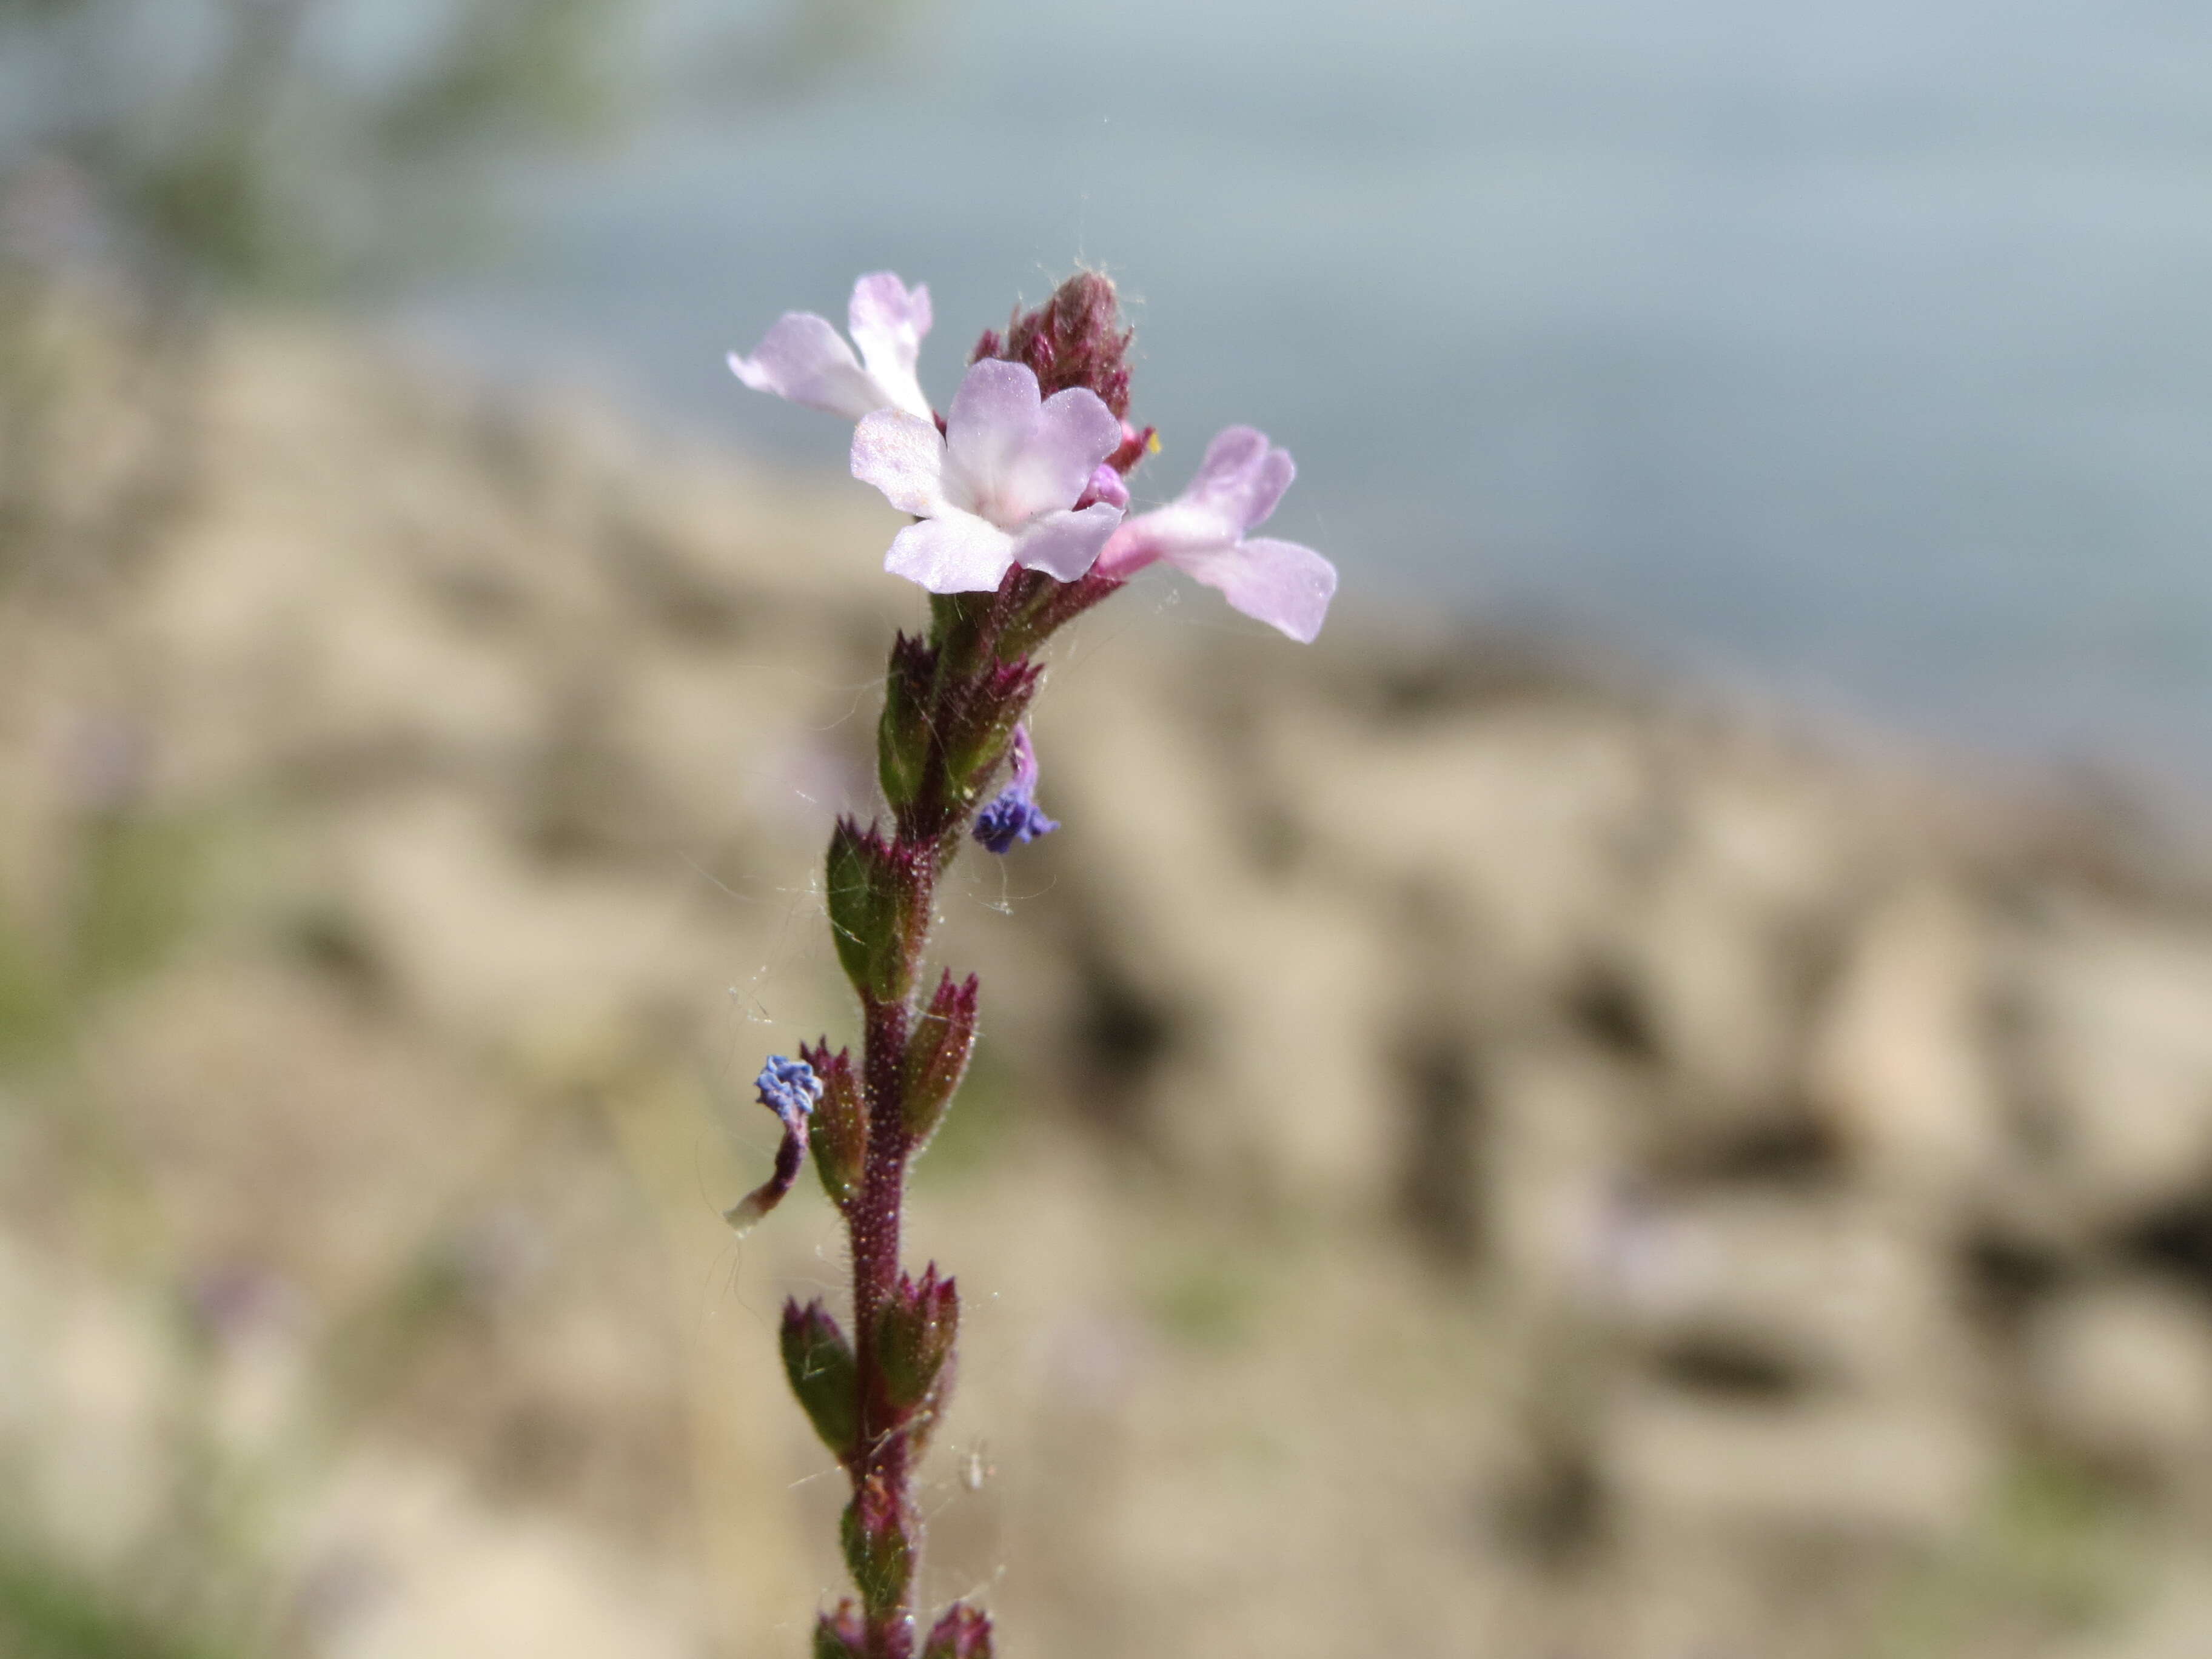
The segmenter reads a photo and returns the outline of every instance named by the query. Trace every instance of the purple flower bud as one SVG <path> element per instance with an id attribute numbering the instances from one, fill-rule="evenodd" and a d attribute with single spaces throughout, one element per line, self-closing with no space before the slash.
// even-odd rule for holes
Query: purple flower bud
<path id="1" fill-rule="evenodd" d="M 994 854 L 1005 855 L 1016 845 L 1025 844 L 1059 828 L 1060 824 L 1015 789 L 1009 788 L 979 812 L 973 831 L 975 840 Z"/>
<path id="2" fill-rule="evenodd" d="M 1122 443 L 1108 457 L 1106 464 L 1124 476 L 1132 471 L 1141 460 L 1158 451 L 1157 428 L 1148 425 L 1140 429 L 1134 428 L 1125 419 L 1122 423 Z"/>
<path id="3" fill-rule="evenodd" d="M 1027 843 L 1060 827 L 1038 807 L 1033 797 L 1038 769 L 1025 725 L 1015 727 L 1010 751 L 1012 777 L 1009 787 L 979 812 L 972 831 L 975 840 L 993 853 L 1004 855 L 1015 845 Z"/>
<path id="4" fill-rule="evenodd" d="M 896 1412 L 908 1413 L 932 1401 L 932 1394 L 950 1380 L 945 1370 L 952 1352 L 958 1322 L 958 1300 L 953 1279 L 939 1279 L 933 1261 L 918 1281 L 901 1273 L 893 1295 L 884 1307 L 877 1331 L 877 1350 L 887 1403 Z"/>
<path id="5" fill-rule="evenodd" d="M 796 1127 L 798 1121 L 811 1113 L 822 1093 L 822 1085 L 808 1061 L 772 1054 L 755 1080 L 758 1102 L 771 1109 L 787 1127 Z"/>
<path id="6" fill-rule="evenodd" d="M 783 1310 L 781 1336 L 781 1353 L 790 1384 L 822 1441 L 842 1462 L 849 1462 L 856 1452 L 859 1437 L 859 1383 L 855 1355 L 836 1321 L 817 1297 L 802 1307 L 794 1298 L 787 1298 Z"/>
<path id="7" fill-rule="evenodd" d="M 942 1615 L 932 1629 L 925 1644 L 923 1659 L 993 1659 L 992 1626 L 989 1619 L 980 1609 L 957 1601 Z"/>
<path id="8" fill-rule="evenodd" d="M 849 1596 L 836 1603 L 836 1613 L 823 1613 L 814 1623 L 814 1659 L 867 1659 L 867 1626 Z"/>
<path id="9" fill-rule="evenodd" d="M 912 1574 L 911 1517 L 880 1474 L 870 1474 L 844 1513 L 840 1531 L 844 1556 L 866 1607 L 875 1616 L 888 1613 L 902 1604 Z"/>
<path id="10" fill-rule="evenodd" d="M 801 1045 L 801 1058 L 813 1067 L 820 1089 L 812 1121 L 811 1139 L 815 1164 L 826 1194 L 842 1209 L 860 1195 L 866 1156 L 867 1131 L 860 1085 L 848 1049 L 829 1050 L 826 1036 L 811 1048 Z"/>
<path id="11" fill-rule="evenodd" d="M 925 641 L 901 633 L 896 636 L 890 656 L 884 703 L 878 725 L 878 778 L 886 799 L 896 809 L 910 805 L 920 793 L 926 776 L 933 732 L 929 704 L 939 654 Z"/>
<path id="12" fill-rule="evenodd" d="M 865 830 L 851 817 L 840 817 L 833 833 L 825 870 L 825 900 L 839 959 L 856 990 L 878 1002 L 894 1002 L 906 995 L 913 975 L 913 942 L 927 921 L 916 910 L 928 883 L 922 866 L 928 852 L 884 840 L 872 826 Z"/>
<path id="13" fill-rule="evenodd" d="M 725 1222 L 742 1236 L 781 1203 L 792 1187 L 809 1148 L 810 1116 L 823 1089 L 811 1066 L 805 1061 L 772 1054 L 755 1081 L 759 1102 L 774 1111 L 785 1127 L 769 1179 L 725 1212 Z"/>
<path id="14" fill-rule="evenodd" d="M 1102 503 L 1126 510 L 1130 500 L 1128 489 L 1121 474 L 1109 463 L 1101 463 L 1094 471 L 1084 495 L 1076 503 L 1076 511 L 1091 504 Z"/>
<path id="15" fill-rule="evenodd" d="M 857 1606 L 848 1598 L 841 1601 L 836 1612 L 819 1614 L 814 1639 L 813 1659 L 865 1659 L 866 1639 L 865 1625 Z"/>
<path id="16" fill-rule="evenodd" d="M 1009 762 L 1012 784 L 1026 791 L 1034 789 L 1039 773 L 1034 745 L 1024 723 L 1014 727 L 1009 747 Z"/>
<path id="17" fill-rule="evenodd" d="M 1134 331 L 1121 326 L 1116 289 L 1111 279 L 1098 272 L 1079 271 L 1062 283 L 1043 307 L 1013 317 L 1003 342 L 989 332 L 977 343 L 978 357 L 995 356 L 1029 366 L 1047 393 L 1079 386 L 1094 392 L 1118 418 L 1127 415 L 1129 374 L 1125 360 Z"/>
<path id="18" fill-rule="evenodd" d="M 974 974 L 957 983 L 946 970 L 927 1009 L 915 1023 L 906 1053 L 902 1107 L 905 1126 L 917 1149 L 933 1134 L 963 1075 L 976 1038 L 979 981 Z"/>
<path id="19" fill-rule="evenodd" d="M 973 690 L 944 738 L 945 764 L 951 777 L 970 787 L 978 787 L 1008 753 L 1022 719 L 1042 678 L 1043 666 L 1025 658 L 994 661 L 975 679 Z"/>

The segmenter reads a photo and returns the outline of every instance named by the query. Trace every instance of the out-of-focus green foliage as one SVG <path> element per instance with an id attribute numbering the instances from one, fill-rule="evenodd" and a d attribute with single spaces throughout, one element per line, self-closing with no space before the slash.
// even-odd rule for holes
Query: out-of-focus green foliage
<path id="1" fill-rule="evenodd" d="M 1871 1651 L 1871 1659 L 1936 1659 L 1965 1650 L 1972 1632 L 2015 1626 L 2091 1632 L 2114 1620 L 2130 1602 L 2131 1549 L 2126 1507 L 2120 1495 L 2081 1468 L 2042 1457 L 2021 1457 L 2005 1468 L 1973 1530 L 1900 1582 Z"/>
<path id="2" fill-rule="evenodd" d="M 86 825 L 70 900 L 52 926 L 38 928 L 0 908 L 0 1069 L 48 1060 L 67 1046 L 80 1020 L 103 993 L 128 984 L 160 965 L 190 931 L 200 908 L 209 864 L 210 836 L 205 825 L 178 817 L 133 813 L 103 817 Z"/>
<path id="3" fill-rule="evenodd" d="M 702 19 L 676 0 L 0 0 L 0 241 L 92 242 L 92 252 L 171 291 L 322 292 L 386 277 L 429 256 L 451 257 L 483 239 L 483 189 L 501 165 L 561 155 L 615 132 L 671 93 L 700 94 L 698 66 L 717 66 L 720 108 L 811 79 L 830 60 L 878 37 L 896 0 L 790 0 L 749 13 L 747 26 Z"/>
<path id="4" fill-rule="evenodd" d="M 82 1578 L 37 1556 L 0 1547 L 0 1649 L 14 1659 L 218 1659 L 214 1650 L 174 1636 L 119 1602 L 107 1588 Z"/>

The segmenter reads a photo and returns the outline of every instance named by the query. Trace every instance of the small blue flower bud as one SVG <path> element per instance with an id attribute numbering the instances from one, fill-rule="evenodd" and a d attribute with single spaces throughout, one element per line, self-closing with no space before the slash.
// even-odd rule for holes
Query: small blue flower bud
<path id="1" fill-rule="evenodd" d="M 774 1112 L 785 1127 L 770 1178 L 725 1212 L 725 1220 L 741 1237 L 780 1204 L 792 1187 L 809 1148 L 811 1114 L 823 1092 L 823 1084 L 811 1066 L 804 1060 L 771 1054 L 756 1080 L 758 1102 Z"/>
<path id="2" fill-rule="evenodd" d="M 1015 845 L 1030 842 L 1060 827 L 1037 806 L 1033 795 L 1039 774 L 1035 752 L 1025 726 L 1013 727 L 1009 750 L 1011 781 L 1007 787 L 978 813 L 972 832 L 975 840 L 994 854 L 1005 854 Z"/>
<path id="3" fill-rule="evenodd" d="M 1020 787 L 1009 787 L 979 812 L 972 831 L 976 841 L 993 853 L 1004 855 L 1015 845 L 1026 843 L 1060 827 L 1057 822 L 1048 817 Z"/>
<path id="4" fill-rule="evenodd" d="M 822 1094 L 822 1085 L 812 1066 L 804 1060 L 771 1054 L 756 1079 L 757 1096 L 760 1103 L 770 1109 L 787 1127 L 811 1114 Z"/>

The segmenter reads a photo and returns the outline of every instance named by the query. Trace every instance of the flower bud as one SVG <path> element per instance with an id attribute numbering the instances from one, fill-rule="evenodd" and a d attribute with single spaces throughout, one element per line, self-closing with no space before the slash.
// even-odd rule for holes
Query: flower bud
<path id="1" fill-rule="evenodd" d="M 957 726 L 949 736 L 945 751 L 948 781 L 956 802 L 963 809 L 972 801 L 1009 752 L 1014 730 L 1023 719 L 1042 681 L 1043 666 L 1022 657 L 1012 661 L 995 661 L 977 678 L 964 704 Z"/>
<path id="2" fill-rule="evenodd" d="M 822 1091 L 821 1083 L 803 1054 L 797 1061 L 779 1054 L 770 1054 L 755 1080 L 757 1103 L 771 1110 L 789 1128 L 811 1114 Z"/>
<path id="3" fill-rule="evenodd" d="M 956 1602 L 945 1611 L 931 1630 L 925 1646 L 923 1659 L 993 1659 L 992 1623 L 985 1613 L 964 1603 Z"/>
<path id="4" fill-rule="evenodd" d="M 796 1061 L 781 1055 L 770 1055 L 756 1080 L 757 1099 L 775 1113 L 785 1127 L 769 1179 L 723 1213 L 726 1221 L 739 1237 L 748 1232 L 788 1194 L 809 1149 L 811 1114 L 823 1088 L 811 1065 L 803 1058 Z"/>
<path id="5" fill-rule="evenodd" d="M 1104 465 L 1126 477 L 1146 457 L 1159 453 L 1161 447 L 1155 428 L 1149 425 L 1139 430 L 1125 420 L 1123 423 L 1123 442 L 1107 459 Z"/>
<path id="6" fill-rule="evenodd" d="M 854 1352 L 838 1324 L 818 1298 L 802 1307 L 793 1298 L 786 1299 L 781 1334 L 783 1361 L 793 1391 L 824 1444 L 843 1462 L 848 1462 L 857 1449 L 859 1405 L 858 1373 Z"/>
<path id="7" fill-rule="evenodd" d="M 886 799 L 896 810 L 910 805 L 920 793 L 926 775 L 932 735 L 928 710 L 938 654 L 925 641 L 900 633 L 892 649 L 878 740 L 878 778 Z"/>
<path id="8" fill-rule="evenodd" d="M 910 988 L 913 943 L 921 882 L 907 854 L 849 817 L 840 817 L 833 834 L 825 866 L 827 908 L 838 956 L 848 979 L 863 996 L 882 1003 L 899 1001 Z"/>
<path id="9" fill-rule="evenodd" d="M 1131 501 L 1130 493 L 1121 472 L 1109 463 L 1101 463 L 1095 470 L 1083 494 L 1077 501 L 1074 510 L 1079 511 L 1089 505 L 1100 502 L 1125 510 Z"/>
<path id="10" fill-rule="evenodd" d="M 825 1613 L 819 1615 L 814 1638 L 813 1659 L 865 1659 L 866 1638 L 865 1626 L 857 1606 L 848 1598 L 842 1600 L 834 1613 Z"/>
<path id="11" fill-rule="evenodd" d="M 881 1311 L 877 1334 L 878 1358 L 888 1403 L 900 1413 L 910 1413 L 929 1400 L 953 1351 L 959 1310 L 954 1279 L 939 1279 L 933 1261 L 919 1282 L 902 1273 L 896 1290 Z"/>
<path id="12" fill-rule="evenodd" d="M 912 1573 L 912 1548 L 906 1523 L 897 1501 L 880 1475 L 870 1475 L 844 1512 L 841 1525 L 841 1540 L 847 1565 L 870 1613 L 881 1613 L 903 1602 Z"/>
<path id="13" fill-rule="evenodd" d="M 913 1144 L 918 1147 L 933 1133 L 961 1081 L 973 1050 L 977 1031 L 978 980 L 972 974 L 957 986 L 947 969 L 927 1008 L 915 1023 L 905 1054 L 902 1104 L 904 1127 Z"/>
<path id="14" fill-rule="evenodd" d="M 848 1050 L 829 1051 L 826 1037 L 811 1048 L 802 1044 L 799 1055 L 811 1066 L 822 1088 L 812 1115 L 811 1152 L 824 1191 L 841 1209 L 848 1206 L 858 1196 L 863 1178 L 867 1146 L 867 1125 L 859 1079 L 854 1073 Z"/>
<path id="15" fill-rule="evenodd" d="M 978 353 L 1024 363 L 1036 374 L 1041 390 L 1046 396 L 1069 387 L 1085 387 L 1098 396 L 1117 417 L 1127 417 L 1130 374 L 1125 361 L 1134 331 L 1121 325 L 1115 285 L 1102 273 L 1079 270 L 1064 282 L 1043 306 L 1014 317 L 1002 343 L 988 336 L 979 343 Z M 998 346 L 987 355 L 981 349 L 985 343 Z"/>

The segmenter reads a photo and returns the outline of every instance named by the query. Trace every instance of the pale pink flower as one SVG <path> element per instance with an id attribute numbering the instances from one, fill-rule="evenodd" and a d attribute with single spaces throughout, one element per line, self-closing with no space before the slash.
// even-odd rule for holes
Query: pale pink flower
<path id="1" fill-rule="evenodd" d="M 1085 388 L 1067 388 L 1042 398 L 1036 374 L 1025 365 L 988 358 L 970 367 L 951 404 L 942 436 L 931 419 L 902 409 L 881 408 L 860 421 L 851 449 L 852 474 L 880 489 L 893 505 L 922 520 L 898 532 L 886 557 L 884 568 L 938 593 L 993 590 L 1016 563 L 1070 582 L 1087 573 L 1123 514 L 1119 507 L 1100 501 L 1073 511 L 1091 484 L 1095 471 L 1122 440 L 1121 423 L 1097 396 Z"/>
<path id="2" fill-rule="evenodd" d="M 1296 474 L 1291 457 L 1253 428 L 1224 428 L 1210 444 L 1194 481 L 1180 496 L 1159 509 L 1128 519 L 1114 532 L 1097 561 L 1097 574 L 1122 579 L 1162 559 L 1224 594 L 1233 607 L 1302 642 L 1311 642 L 1322 627 L 1338 580 L 1331 562 L 1301 544 L 1244 535 L 1270 515 Z"/>
<path id="3" fill-rule="evenodd" d="M 878 409 L 896 409 L 928 421 L 933 410 L 919 385 L 916 370 L 921 341 L 933 325 L 932 305 L 926 284 L 908 290 L 896 274 L 881 271 L 858 278 L 848 306 L 848 328 L 858 354 L 823 317 L 810 313 L 787 313 L 771 327 L 751 357 L 730 353 L 728 365 L 745 386 L 857 421 Z"/>

